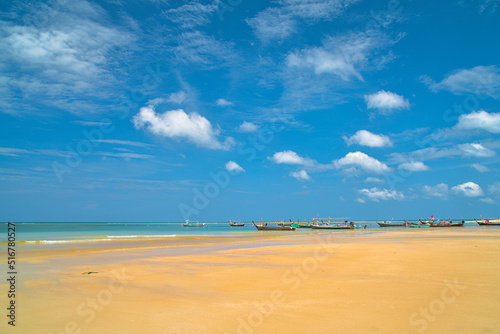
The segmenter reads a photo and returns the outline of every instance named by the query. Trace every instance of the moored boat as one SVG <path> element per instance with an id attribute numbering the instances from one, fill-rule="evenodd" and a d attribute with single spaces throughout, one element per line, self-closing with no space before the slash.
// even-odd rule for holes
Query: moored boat
<path id="1" fill-rule="evenodd" d="M 298 223 L 298 227 L 301 228 L 312 228 L 312 225 L 309 223 Z"/>
<path id="2" fill-rule="evenodd" d="M 462 220 L 462 221 L 458 223 L 454 223 L 450 221 L 450 226 L 453 227 L 459 227 L 464 226 L 465 221 Z"/>
<path id="3" fill-rule="evenodd" d="M 347 220 L 346 222 L 339 224 L 324 223 L 320 224 L 312 224 L 311 227 L 313 229 L 331 229 L 338 230 L 353 229 L 357 226 L 353 223 L 355 222 L 351 222 L 347 223 Z"/>
<path id="4" fill-rule="evenodd" d="M 230 220 L 229 223 L 230 226 L 235 227 L 242 227 L 246 224 L 244 223 L 237 222 L 239 223 L 237 223 Z"/>
<path id="5" fill-rule="evenodd" d="M 480 225 L 483 226 L 500 226 L 500 219 L 487 220 L 477 221 L 475 218 L 475 222 Z"/>
<path id="6" fill-rule="evenodd" d="M 186 222 L 182 224 L 182 226 L 187 227 L 204 227 L 205 225 L 205 223 L 199 223 L 198 221 L 196 222 L 189 222 L 189 220 L 186 220 Z"/>
<path id="7" fill-rule="evenodd" d="M 295 231 L 296 229 L 296 227 L 290 226 L 267 226 L 267 223 L 258 225 L 253 222 L 253 225 L 259 230 L 266 230 L 285 231 Z"/>
<path id="8" fill-rule="evenodd" d="M 381 227 L 399 227 L 406 226 L 406 222 L 397 222 L 399 223 L 393 222 L 389 222 L 383 221 L 385 222 L 378 222 L 377 220 L 377 224 Z"/>
<path id="9" fill-rule="evenodd" d="M 451 221 L 444 221 L 444 220 L 441 222 L 432 222 L 429 224 L 431 228 L 432 227 L 451 227 Z"/>

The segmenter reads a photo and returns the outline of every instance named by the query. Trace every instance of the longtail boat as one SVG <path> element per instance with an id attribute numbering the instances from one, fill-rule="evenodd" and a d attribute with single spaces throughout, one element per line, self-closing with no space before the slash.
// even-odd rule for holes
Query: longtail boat
<path id="1" fill-rule="evenodd" d="M 253 222 L 253 225 L 259 230 L 268 230 L 287 231 L 295 231 L 296 229 L 296 227 L 290 226 L 267 226 L 267 224 L 263 225 L 262 224 L 258 225 Z"/>
<path id="2" fill-rule="evenodd" d="M 430 226 L 431 225 L 421 224 L 409 224 L 408 227 L 413 228 L 429 228 Z"/>
<path id="3" fill-rule="evenodd" d="M 465 221 L 462 221 L 458 223 L 454 223 L 450 221 L 450 226 L 453 227 L 459 227 L 464 226 Z"/>
<path id="4" fill-rule="evenodd" d="M 317 224 L 312 224 L 311 228 L 314 229 L 333 229 L 337 230 L 354 229 L 356 226 L 353 221 L 349 223 L 345 222 L 346 223 L 336 224 L 327 223 Z"/>
<path id="5" fill-rule="evenodd" d="M 182 224 L 182 226 L 187 227 L 204 227 L 205 225 L 205 223 L 193 222 L 189 222 L 189 220 L 186 220 L 186 222 Z"/>
<path id="6" fill-rule="evenodd" d="M 475 220 L 476 223 L 482 226 L 500 226 L 500 219 L 488 220 L 484 220 L 483 218 L 483 221 L 479 221 Z"/>
<path id="7" fill-rule="evenodd" d="M 246 223 L 234 222 L 231 220 L 230 219 L 229 224 L 230 226 L 235 227 L 243 227 L 245 224 Z"/>
<path id="8" fill-rule="evenodd" d="M 406 222 L 400 223 L 389 222 L 383 221 L 385 222 L 378 222 L 377 220 L 377 224 L 381 227 L 399 227 L 406 226 Z"/>
<path id="9" fill-rule="evenodd" d="M 299 223 L 298 226 L 300 228 L 312 228 L 312 225 L 309 223 Z"/>
<path id="10" fill-rule="evenodd" d="M 432 222 L 430 223 L 430 227 L 451 227 L 451 221 L 444 221 L 444 220 L 441 222 Z"/>

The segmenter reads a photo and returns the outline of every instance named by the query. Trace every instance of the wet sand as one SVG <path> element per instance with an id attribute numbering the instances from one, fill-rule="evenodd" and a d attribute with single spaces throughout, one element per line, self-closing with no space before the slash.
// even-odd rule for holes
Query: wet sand
<path id="1" fill-rule="evenodd" d="M 339 231 L 309 234 L 264 234 L 260 236 L 215 238 L 191 238 L 171 240 L 124 241 L 84 244 L 40 245 L 20 245 L 16 329 L 10 328 L 4 319 L 0 325 L 0 332 L 35 333 L 352 333 L 500 333 L 500 229 L 468 230 L 442 229 L 417 230 L 395 229 L 373 233 L 358 231 Z M 2 280 L 1 291 L 7 291 L 7 284 Z M 7 303 L 6 295 L 2 292 L 2 305 Z"/>

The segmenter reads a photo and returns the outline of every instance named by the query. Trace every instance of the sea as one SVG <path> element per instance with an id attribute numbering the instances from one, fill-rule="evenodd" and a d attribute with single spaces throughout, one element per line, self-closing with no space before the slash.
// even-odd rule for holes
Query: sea
<path id="1" fill-rule="evenodd" d="M 15 241 L 30 243 L 62 243 L 94 241 L 141 239 L 174 238 L 193 236 L 224 236 L 255 235 L 273 233 L 325 233 L 325 230 L 317 230 L 306 228 L 300 228 L 295 231 L 258 231 L 251 222 L 246 222 L 244 227 L 230 227 L 227 221 L 223 223 L 217 222 L 206 223 L 204 227 L 183 227 L 181 222 L 169 223 L 130 222 L 24 222 L 14 222 L 15 228 Z M 381 231 L 389 229 L 398 229 L 406 227 L 386 227 L 382 228 L 374 221 L 369 222 L 357 221 L 355 231 Z M 0 223 L 0 242 L 8 242 L 8 222 Z M 464 219 L 466 222 L 463 228 L 453 228 L 465 231 L 480 228 L 474 221 Z M 271 226 L 275 223 L 267 223 Z M 462 221 L 457 219 L 452 221 Z"/>

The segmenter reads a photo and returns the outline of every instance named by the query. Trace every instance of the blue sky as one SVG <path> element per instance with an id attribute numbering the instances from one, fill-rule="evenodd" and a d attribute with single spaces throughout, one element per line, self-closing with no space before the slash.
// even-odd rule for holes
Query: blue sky
<path id="1" fill-rule="evenodd" d="M 196 1 L 62 1 L 1 3 L 0 21 L 0 220 L 29 221 L 199 221 L 309 219 L 315 215 L 359 219 L 413 219 L 433 215 L 453 218 L 498 217 L 500 200 L 500 37 L 500 9 L 497 1 L 422 1 L 292 0 L 258 1 L 236 0 Z"/>

